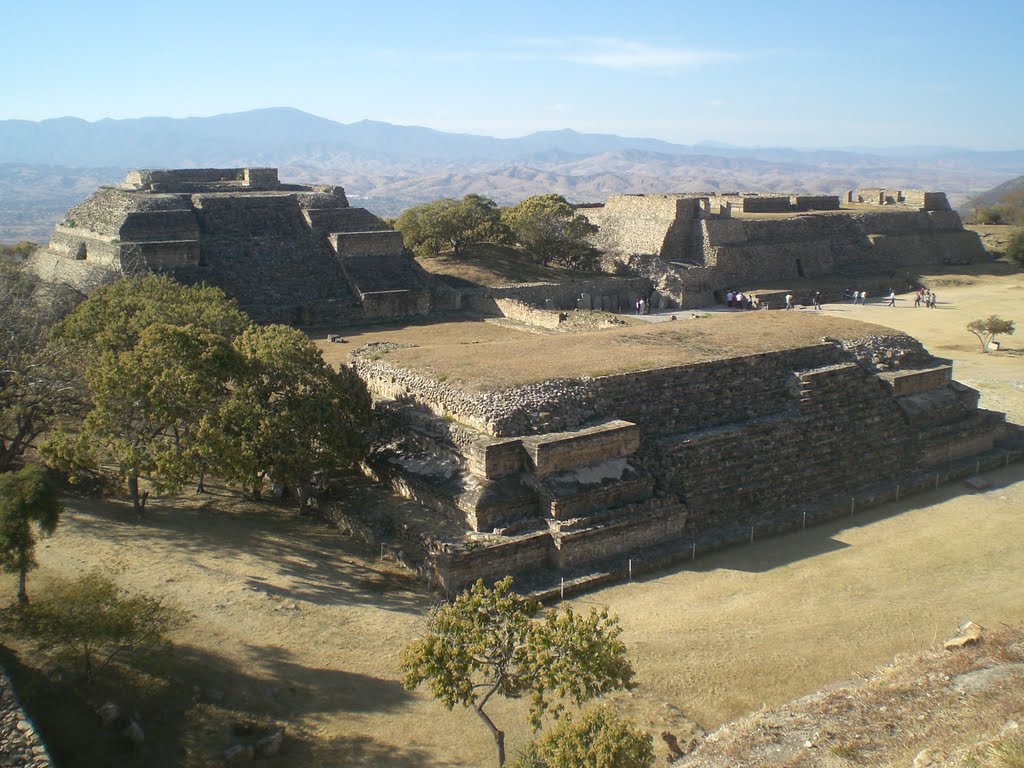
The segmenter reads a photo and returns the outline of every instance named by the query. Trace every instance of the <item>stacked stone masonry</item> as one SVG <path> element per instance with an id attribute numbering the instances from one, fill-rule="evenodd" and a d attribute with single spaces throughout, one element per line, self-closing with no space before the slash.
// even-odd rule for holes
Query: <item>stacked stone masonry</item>
<path id="1" fill-rule="evenodd" d="M 379 475 L 401 478 L 398 486 L 481 534 L 492 533 L 483 554 L 442 547 L 428 559 L 435 579 L 448 589 L 458 589 L 467 579 L 581 568 L 617 557 L 642 557 L 644 550 L 688 542 L 720 547 L 754 524 L 785 527 L 800 510 L 820 511 L 878 484 L 895 484 L 965 457 L 989 455 L 1012 433 L 1001 414 L 977 409 L 977 393 L 952 381 L 950 366 L 893 338 L 894 353 L 881 357 L 904 368 L 886 371 L 871 363 L 880 354 L 878 339 L 870 341 L 871 359 L 855 345 L 828 341 L 801 348 L 664 369 L 553 382 L 496 393 L 470 394 L 376 360 L 356 359 L 357 370 L 386 408 L 403 461 L 380 456 Z M 446 440 L 439 429 L 424 430 L 424 419 L 464 425 L 460 446 Z"/>
<path id="2" fill-rule="evenodd" d="M 627 195 L 610 197 L 603 206 L 587 206 L 580 211 L 600 228 L 593 238 L 594 245 L 605 253 L 608 267 L 648 276 L 669 307 L 699 307 L 714 301 L 715 296 L 738 286 L 786 280 L 800 281 L 830 275 L 890 274 L 914 265 L 966 264 L 985 257 L 979 235 L 966 230 L 942 193 L 892 190 L 857 191 L 846 196 L 856 202 L 892 201 L 884 212 L 839 212 L 839 197 L 731 194 L 707 195 Z M 735 218 L 730 212 L 789 214 L 762 218 Z"/>
<path id="3" fill-rule="evenodd" d="M 380 219 L 363 209 L 350 207 L 341 187 L 281 184 L 274 168 L 236 168 L 228 169 L 160 170 L 132 171 L 119 187 L 104 187 L 70 211 L 55 230 L 49 249 L 55 255 L 123 273 L 146 269 L 166 272 L 185 282 L 205 282 L 221 288 L 258 321 L 305 324 L 330 322 L 342 324 L 419 315 L 457 307 L 452 291 L 437 283 L 403 252 L 400 233 L 388 229 Z"/>
<path id="4" fill-rule="evenodd" d="M 50 768 L 53 764 L 46 747 L 18 700 L 10 677 L 0 667 L 0 766 L 10 766 L 18 768 Z"/>

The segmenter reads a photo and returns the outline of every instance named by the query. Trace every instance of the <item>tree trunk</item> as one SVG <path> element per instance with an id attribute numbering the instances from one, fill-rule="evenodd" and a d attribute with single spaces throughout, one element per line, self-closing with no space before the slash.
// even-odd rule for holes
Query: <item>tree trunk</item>
<path id="1" fill-rule="evenodd" d="M 474 710 L 479 718 L 483 721 L 485 725 L 491 733 L 494 740 L 497 752 L 498 768 L 503 768 L 506 761 L 504 735 L 503 731 L 499 730 L 481 708 L 474 706 Z"/>
<path id="2" fill-rule="evenodd" d="M 312 489 L 308 483 L 301 483 L 296 485 L 296 494 L 298 498 L 298 511 L 300 515 L 304 512 L 311 497 L 312 493 Z"/>
<path id="3" fill-rule="evenodd" d="M 26 605 L 29 601 L 26 586 L 27 566 L 22 562 L 19 572 L 19 580 L 17 597 L 19 604 Z"/>
<path id="4" fill-rule="evenodd" d="M 129 493 L 137 519 L 142 520 L 144 516 L 145 505 L 148 498 L 148 491 L 140 495 L 139 490 L 139 480 L 137 475 L 133 475 L 128 478 L 128 485 Z"/>

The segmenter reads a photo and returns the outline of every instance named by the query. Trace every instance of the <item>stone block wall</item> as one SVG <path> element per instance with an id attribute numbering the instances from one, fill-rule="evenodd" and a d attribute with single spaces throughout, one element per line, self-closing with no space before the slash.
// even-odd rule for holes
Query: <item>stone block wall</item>
<path id="1" fill-rule="evenodd" d="M 404 247 L 401 233 L 394 230 L 378 230 L 376 231 L 358 231 L 336 232 L 329 235 L 329 240 L 336 253 L 342 258 L 373 256 L 389 256 L 402 255 Z"/>
<path id="2" fill-rule="evenodd" d="M 621 195 L 609 197 L 603 208 L 585 208 L 584 213 L 591 222 L 600 228 L 594 239 L 595 245 L 603 250 L 627 254 L 661 254 L 666 251 L 683 253 L 687 251 L 692 229 L 692 222 L 700 216 L 701 204 L 707 202 L 706 197 L 689 195 Z"/>
<path id="3" fill-rule="evenodd" d="M 651 280 L 643 277 L 620 277 L 602 276 L 574 280 L 561 283 L 537 283 L 483 288 L 461 291 L 461 306 L 466 310 L 486 315 L 502 314 L 496 301 L 503 300 L 512 300 L 528 305 L 549 310 L 591 309 L 612 312 L 632 312 L 638 298 L 649 298 L 652 288 Z"/>
<path id="4" fill-rule="evenodd" d="M 425 482 L 426 454 L 403 460 L 419 473 L 400 487 L 464 520 L 470 530 L 502 529 L 475 551 L 448 550 L 431 561 L 439 582 L 452 590 L 475 578 L 495 579 L 509 573 L 587 568 L 613 557 L 634 556 L 652 549 L 699 541 L 702 548 L 735 542 L 755 525 L 761 533 L 798 527 L 800 510 L 811 511 L 811 519 L 827 519 L 851 497 L 871 499 L 869 488 L 907 483 L 966 457 L 987 456 L 1007 429 L 1001 415 L 977 409 L 977 393 L 952 381 L 949 362 L 934 360 L 913 340 L 901 335 L 833 343 L 693 365 L 586 379 L 554 381 L 499 393 L 472 394 L 392 368 L 379 360 L 355 365 L 377 396 L 397 398 L 393 407 L 398 423 L 427 407 L 446 418 L 422 417 L 441 425 L 432 430 L 447 447 L 426 452 L 443 458 L 444 481 Z M 443 436 L 460 421 L 459 447 Z M 459 490 L 445 500 L 444 482 Z"/>
<path id="5" fill-rule="evenodd" d="M 796 195 L 791 197 L 791 205 L 794 210 L 799 211 L 824 210 L 840 210 L 840 200 L 838 195 Z"/>
<path id="6" fill-rule="evenodd" d="M 510 320 L 528 325 L 551 329 L 557 329 L 565 320 L 566 314 L 556 311 L 540 309 L 515 299 L 498 298 L 494 300 L 496 308 L 501 315 Z"/>
<path id="7" fill-rule="evenodd" d="M 532 470 L 539 477 L 584 465 L 588 465 L 610 458 L 620 458 L 634 454 L 639 446 L 639 434 L 636 425 L 619 419 L 597 425 L 564 432 L 551 433 L 523 438 L 522 445 L 532 463 Z"/>
<path id="8" fill-rule="evenodd" d="M 746 213 L 785 213 L 791 210 L 790 196 L 774 195 L 745 195 L 740 198 L 741 210 Z"/>

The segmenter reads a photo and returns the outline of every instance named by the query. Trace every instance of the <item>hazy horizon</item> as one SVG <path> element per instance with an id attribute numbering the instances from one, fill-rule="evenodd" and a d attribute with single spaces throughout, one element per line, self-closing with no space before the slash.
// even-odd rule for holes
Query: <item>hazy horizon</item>
<path id="1" fill-rule="evenodd" d="M 633 7 L 525 1 L 509 6 L 436 6 L 394 1 L 384 8 L 309 0 L 300 9 L 230 0 L 214 3 L 185 0 L 173 5 L 106 1 L 101 14 L 89 5 L 59 1 L 7 8 L 9 61 L 26 63 L 0 87 L 0 119 L 43 120 L 72 115 L 87 120 L 217 115 L 285 105 L 344 124 L 367 120 L 502 138 L 560 129 L 656 139 L 679 144 L 718 142 L 742 147 L 855 148 L 950 147 L 984 150 L 1020 149 L 1024 109 L 1015 51 L 1024 21 L 1024 4 L 1005 0 L 970 9 L 949 0 L 846 4 L 790 2 L 781 8 L 740 0 L 724 9 L 706 4 L 657 1 Z"/>

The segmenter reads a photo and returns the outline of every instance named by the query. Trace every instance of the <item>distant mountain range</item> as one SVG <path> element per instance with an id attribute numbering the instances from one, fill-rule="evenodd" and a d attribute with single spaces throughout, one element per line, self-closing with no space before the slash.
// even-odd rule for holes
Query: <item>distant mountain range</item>
<path id="1" fill-rule="evenodd" d="M 341 124 L 291 108 L 274 108 L 202 118 L 147 118 L 90 122 L 70 117 L 35 122 L 16 120 L 0 121 L 0 242 L 21 239 L 45 240 L 60 215 L 99 184 L 117 182 L 132 168 L 276 166 L 285 181 L 342 184 L 353 204 L 362 205 L 381 215 L 394 215 L 410 205 L 445 196 L 460 197 L 474 191 L 506 204 L 536 193 L 557 192 L 576 202 L 602 200 L 610 194 L 747 190 L 834 193 L 866 185 L 944 190 L 955 205 L 1024 171 L 1024 150 L 989 152 L 945 147 L 803 150 L 780 147 L 738 147 L 712 142 L 684 146 L 655 139 L 579 133 L 571 130 L 545 131 L 510 140 L 369 121 Z"/>

